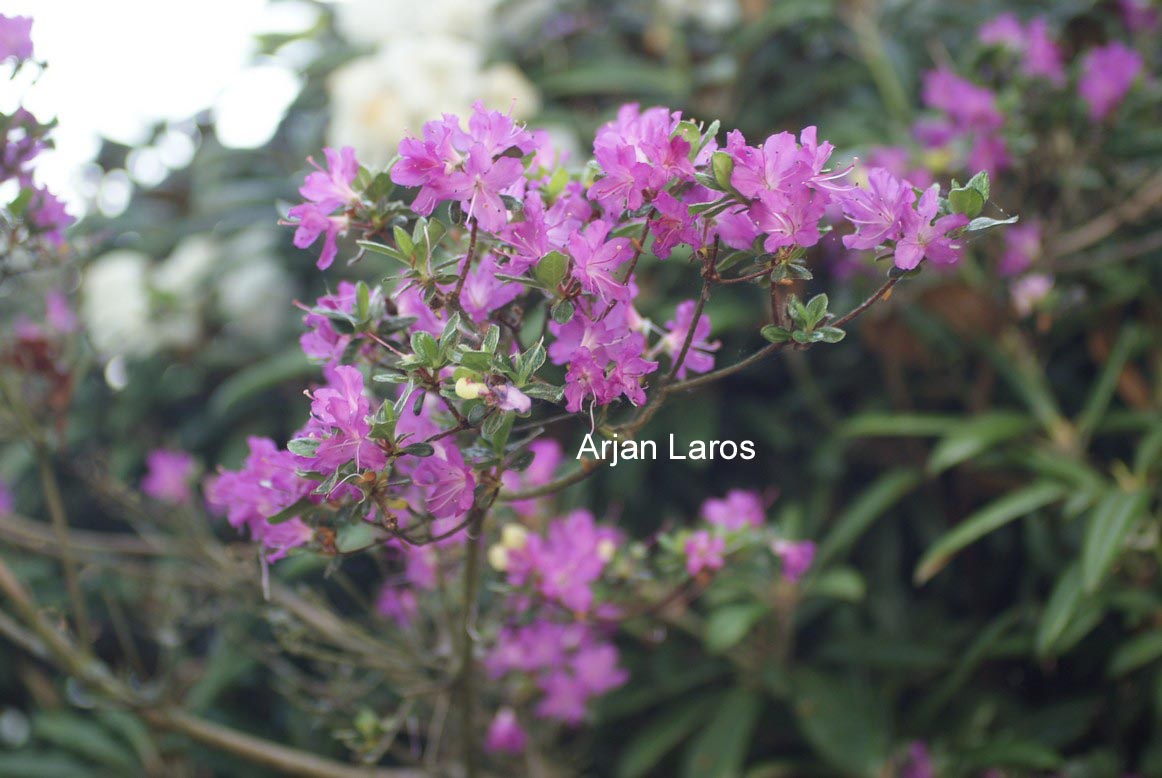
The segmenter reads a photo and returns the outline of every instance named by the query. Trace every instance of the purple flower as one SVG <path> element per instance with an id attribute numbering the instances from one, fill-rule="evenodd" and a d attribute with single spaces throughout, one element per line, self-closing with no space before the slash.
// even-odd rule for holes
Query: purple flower
<path id="1" fill-rule="evenodd" d="M 998 264 L 998 273 L 1003 276 L 1013 276 L 1022 273 L 1041 255 L 1041 230 L 1039 222 L 1031 221 L 1011 226 L 1004 233 L 1004 249 Z"/>
<path id="2" fill-rule="evenodd" d="M 757 492 L 733 489 L 722 498 L 711 498 L 706 500 L 701 507 L 701 517 L 709 523 L 729 531 L 747 527 L 759 527 L 765 522 L 765 509 L 762 498 Z"/>
<path id="3" fill-rule="evenodd" d="M 526 748 L 527 738 L 512 708 L 506 706 L 499 709 L 492 720 L 485 735 L 484 748 L 488 751 L 494 753 L 520 753 Z"/>
<path id="4" fill-rule="evenodd" d="M 1049 33 L 1048 24 L 1045 18 L 1039 17 L 1029 21 L 1025 29 L 1024 50 L 1021 67 L 1022 71 L 1030 77 L 1042 77 L 1057 87 L 1065 83 L 1065 76 L 1062 52 Z"/>
<path id="5" fill-rule="evenodd" d="M 597 296 L 601 302 L 607 303 L 615 301 L 626 302 L 630 296 L 629 287 L 614 276 L 615 272 L 632 256 L 632 247 L 627 238 L 606 239 L 612 225 L 604 220 L 596 220 L 587 227 L 584 233 L 573 234 L 568 244 L 569 252 L 573 259 L 572 275 L 581 285 L 582 289 Z"/>
<path id="6" fill-rule="evenodd" d="M 1000 45 L 1016 50 L 1022 48 L 1025 38 L 1025 32 L 1015 13 L 1005 12 L 991 19 L 980 26 L 977 34 L 980 41 L 987 45 Z"/>
<path id="7" fill-rule="evenodd" d="M 427 511 L 438 519 L 460 517 L 472 506 L 475 481 L 471 471 L 464 463 L 458 449 L 449 445 L 436 447 L 436 454 L 425 458 L 417 468 L 414 477 L 415 482 L 424 492 Z"/>
<path id="8" fill-rule="evenodd" d="M 995 95 L 985 87 L 978 86 L 948 70 L 938 69 L 924 74 L 922 96 L 926 106 L 945 112 L 954 125 L 965 131 L 980 131 L 995 130 L 1003 124 L 1003 116 L 996 107 Z"/>
<path id="9" fill-rule="evenodd" d="M 291 218 L 298 221 L 289 222 L 297 226 L 292 243 L 298 248 L 308 248 L 322 235 L 324 239 L 323 247 L 317 263 L 318 269 L 324 270 L 332 264 L 337 252 L 337 237 L 345 233 L 349 225 L 349 218 L 344 215 L 331 216 L 328 209 L 313 203 L 304 203 L 291 208 L 288 213 Z"/>
<path id="10" fill-rule="evenodd" d="M 682 243 L 698 249 L 702 244 L 700 231 L 696 225 L 698 219 L 689 213 L 687 205 L 665 192 L 660 192 L 652 203 L 659 214 L 649 222 L 649 230 L 654 237 L 653 252 L 659 259 L 665 259 L 669 257 L 673 248 Z"/>
<path id="11" fill-rule="evenodd" d="M 468 153 L 463 169 L 449 176 L 447 184 L 448 198 L 465 204 L 465 212 L 468 219 L 476 221 L 481 229 L 490 233 L 499 233 L 507 223 L 507 210 L 501 198 L 502 193 L 521 179 L 524 169 L 520 160 L 509 157 L 493 158 L 483 145 L 476 144 Z"/>
<path id="12" fill-rule="evenodd" d="M 300 348 L 309 358 L 330 363 L 338 363 L 352 338 L 351 334 L 341 334 L 334 329 L 331 319 L 325 315 L 308 311 L 303 320 L 309 331 L 300 336 Z M 340 281 L 336 293 L 322 296 L 316 301 L 315 308 L 350 314 L 354 311 L 356 300 L 356 286 L 348 281 Z"/>
<path id="13" fill-rule="evenodd" d="M 843 237 L 843 245 L 852 249 L 873 249 L 891 240 L 897 239 L 901 233 L 904 213 L 911 210 L 911 205 L 914 197 L 908 185 L 883 168 L 872 168 L 868 173 L 868 185 L 866 189 L 856 188 L 841 197 L 844 214 L 855 227 L 855 232 Z"/>
<path id="14" fill-rule="evenodd" d="M 486 321 L 491 313 L 506 305 L 522 293 L 524 289 L 519 283 L 507 282 L 497 278 L 496 274 L 502 271 L 494 254 L 486 253 L 468 274 L 460 294 L 460 302 L 463 309 L 477 325 Z"/>
<path id="15" fill-rule="evenodd" d="M 52 244 L 59 245 L 63 240 L 63 230 L 75 222 L 74 217 L 67 213 L 64 203 L 44 187 L 32 186 L 32 196 L 28 203 L 26 211 L 29 221 L 37 233 Z"/>
<path id="16" fill-rule="evenodd" d="M 939 186 L 933 186 L 924 192 L 917 203 L 916 208 L 903 211 L 903 233 L 896 245 L 894 263 L 896 267 L 906 270 L 914 269 L 922 259 L 927 258 L 939 264 L 950 264 L 959 260 L 961 247 L 946 234 L 967 225 L 968 219 L 962 214 L 951 214 L 937 218 Z"/>
<path id="17" fill-rule="evenodd" d="M 707 314 L 702 314 L 699 318 L 683 361 L 675 375 L 678 380 L 685 379 L 687 372 L 696 373 L 705 373 L 713 368 L 714 360 L 712 353 L 720 347 L 720 341 L 708 341 L 712 324 Z M 664 324 L 668 332 L 662 339 L 663 349 L 672 359 L 676 359 L 681 351 L 692 323 L 695 306 L 693 299 L 679 303 L 673 318 Z"/>
<path id="18" fill-rule="evenodd" d="M 49 327 L 58 334 L 68 334 L 76 331 L 79 325 L 77 317 L 69 304 L 67 296 L 58 289 L 52 289 L 45 293 L 45 320 Z"/>
<path id="19" fill-rule="evenodd" d="M 247 527 L 255 540 L 274 552 L 268 558 L 272 560 L 280 558 L 291 548 L 311 541 L 313 531 L 296 516 L 280 524 L 269 524 L 266 519 L 293 505 L 312 491 L 315 483 L 298 475 L 299 458 L 288 451 L 278 449 L 271 439 L 250 436 L 248 440 L 249 454 L 239 471 L 222 471 L 206 480 L 204 490 L 207 503 L 213 509 L 224 514 L 233 527 Z"/>
<path id="20" fill-rule="evenodd" d="M 1122 100 L 1143 68 L 1142 58 L 1137 52 L 1117 40 L 1105 46 L 1091 49 L 1082 60 L 1082 71 L 1078 84 L 1079 95 L 1088 104 L 1090 117 L 1095 121 L 1103 120 Z"/>
<path id="21" fill-rule="evenodd" d="M 817 545 L 811 541 L 799 541 L 777 540 L 771 543 L 771 552 L 778 557 L 782 566 L 782 573 L 785 578 L 792 583 L 797 583 L 813 563 Z"/>
<path id="22" fill-rule="evenodd" d="M 305 431 L 308 437 L 318 439 L 320 443 L 311 457 L 303 457 L 302 466 L 320 473 L 330 473 L 351 461 L 358 470 L 383 468 L 386 463 L 386 456 L 380 447 L 367 438 L 371 428 L 366 419 L 370 411 L 370 403 L 363 393 L 363 376 L 354 366 L 342 365 L 323 369 L 329 384 L 311 393 L 311 419 Z"/>
<path id="23" fill-rule="evenodd" d="M 1012 304 L 1019 317 L 1025 317 L 1032 313 L 1035 308 L 1052 290 L 1054 283 L 1053 276 L 1046 274 L 1039 274 L 1035 273 L 1023 277 L 1013 282 L 1010 288 L 1010 295 Z"/>
<path id="24" fill-rule="evenodd" d="M 0 62 L 12 58 L 19 60 L 26 60 L 31 58 L 33 53 L 33 46 L 30 35 L 33 20 L 31 17 L 17 16 L 10 17 L 0 14 Z"/>
<path id="25" fill-rule="evenodd" d="M 338 151 L 332 148 L 324 148 L 324 153 L 327 163 L 327 170 L 320 167 L 313 158 L 308 157 L 308 162 L 317 170 L 308 174 L 298 192 L 307 200 L 318 204 L 320 208 L 329 212 L 340 206 L 345 206 L 358 203 L 359 195 L 351 186 L 358 174 L 359 165 L 353 148 L 346 146 Z"/>
<path id="26" fill-rule="evenodd" d="M 414 592 L 410 589 L 389 583 L 382 587 L 376 600 L 376 609 L 379 614 L 394 621 L 402 629 L 407 628 L 418 613 L 418 603 Z"/>
<path id="27" fill-rule="evenodd" d="M 0 480 L 0 516 L 12 513 L 14 509 L 14 499 L 12 494 L 6 483 Z"/>
<path id="28" fill-rule="evenodd" d="M 157 449 L 148 454 L 146 461 L 147 472 L 141 483 L 141 488 L 144 493 L 153 499 L 177 505 L 189 504 L 192 499 L 190 483 L 192 478 L 195 464 L 193 458 L 186 452 L 178 450 Z"/>
<path id="29" fill-rule="evenodd" d="M 563 452 L 559 443 L 551 439 L 538 439 L 530 443 L 528 447 L 534 458 L 523 472 L 507 470 L 502 474 L 502 483 L 506 489 L 512 491 L 540 486 L 550 482 L 563 457 Z M 529 516 L 535 514 L 538 508 L 539 501 L 535 499 L 511 502 L 508 506 L 520 516 Z"/>
<path id="30" fill-rule="evenodd" d="M 683 551 L 686 558 L 685 565 L 687 573 L 694 578 L 704 571 L 714 571 L 722 568 L 724 561 L 722 555 L 726 544 L 722 537 L 710 534 L 707 530 L 700 530 L 690 534 L 685 541 Z"/>
<path id="31" fill-rule="evenodd" d="M 900 773 L 900 778 L 935 778 L 935 772 L 929 752 L 925 743 L 921 741 L 914 741 L 908 746 L 907 757 Z"/>

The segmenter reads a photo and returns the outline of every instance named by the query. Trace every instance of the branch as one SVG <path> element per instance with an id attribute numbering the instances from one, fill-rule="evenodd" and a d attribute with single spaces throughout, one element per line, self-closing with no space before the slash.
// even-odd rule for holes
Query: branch
<path id="1" fill-rule="evenodd" d="M 1080 251 L 1109 236 L 1124 222 L 1134 221 L 1162 202 L 1162 171 L 1158 171 L 1148 179 L 1127 199 L 1081 226 L 1063 235 L 1052 244 L 1050 254 L 1055 257 L 1061 257 Z"/>
<path id="2" fill-rule="evenodd" d="M 59 485 L 46 449 L 38 445 L 37 454 L 39 477 L 50 516 L 55 538 L 61 552 L 60 556 L 67 591 L 79 639 L 85 646 L 92 645 L 92 633 L 79 583 L 75 561 L 71 553 L 68 522 Z"/>

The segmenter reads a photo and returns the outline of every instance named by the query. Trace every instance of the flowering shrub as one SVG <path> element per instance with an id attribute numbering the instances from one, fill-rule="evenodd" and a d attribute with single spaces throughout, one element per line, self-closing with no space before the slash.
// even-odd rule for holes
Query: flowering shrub
<path id="1" fill-rule="evenodd" d="M 543 8 L 546 69 L 527 54 L 544 43 L 530 34 L 520 65 L 583 133 L 600 114 L 591 163 L 542 134 L 486 108 L 436 120 L 398 144 L 364 127 L 311 160 L 306 181 L 257 181 L 256 171 L 285 169 L 288 149 L 319 143 L 296 112 L 271 150 L 223 155 L 205 126 L 194 171 L 138 198 L 122 220 L 80 225 L 105 254 L 85 271 L 78 318 L 69 309 L 69 252 L 89 252 L 81 240 L 55 241 L 14 207 L 5 213 L 26 266 L 2 291 L 23 313 L 0 339 L 1 432 L 17 440 L 0 458 L 13 490 L 0 488 L 0 633 L 33 672 L 1 675 L 0 774 L 184 772 L 226 759 L 203 746 L 280 771 L 317 775 L 580 771 L 624 775 L 896 775 L 1153 774 L 1162 751 L 1149 742 L 1157 659 L 1154 511 L 1157 464 L 1154 273 L 1139 257 L 1155 248 L 1150 117 L 1157 64 L 1148 4 L 996 17 L 978 29 L 934 24 L 919 5 L 628 2 Z M 424 67 L 423 79 L 390 85 L 430 116 L 439 96 L 412 88 L 458 68 L 412 37 L 433 23 L 476 34 L 457 3 L 386 15 L 393 68 Z M 272 272 L 270 247 L 224 239 L 234 229 L 254 230 L 296 188 L 283 243 L 313 249 Z M 902 129 L 907 139 L 852 160 L 808 130 L 767 136 L 769 127 L 817 123 L 843 147 Z M 298 348 L 230 374 L 276 338 L 281 310 L 303 319 Z M 591 41 L 597 34 L 634 57 L 665 56 L 664 71 L 635 71 Z M 673 89 L 684 112 L 612 106 L 636 90 L 656 101 Z M 447 110 L 491 90 L 461 67 Z M 293 313 L 288 278 L 327 293 Z M 684 119 L 685 114 L 729 116 L 747 135 Z M 1023 218 L 976 243 L 978 233 L 1010 220 L 989 195 Z M 149 225 L 163 201 L 177 238 Z M 343 138 L 344 106 L 333 106 L 330 137 Z M 249 211 L 220 177 L 263 204 Z M 196 488 L 203 462 L 228 462 Z M 185 735 L 155 741 L 142 725 Z M 213 239 L 187 230 L 217 223 Z"/>
<path id="2" fill-rule="evenodd" d="M 287 211 L 297 247 L 321 243 L 318 269 L 331 268 L 345 239 L 359 247 L 352 262 L 382 262 L 392 274 L 381 284 L 343 282 L 306 311 L 302 350 L 321 365 L 325 383 L 310 392 L 310 416 L 284 449 L 255 437 L 242 470 L 223 471 L 206 483 L 207 500 L 264 546 L 270 562 L 301 550 L 343 555 L 378 549 L 403 567 L 402 583 L 387 585 L 378 599 L 381 611 L 403 627 L 431 618 L 430 595 L 450 576 L 462 578 L 464 625 L 456 677 L 463 690 L 465 758 L 475 765 L 473 677 L 478 654 L 493 685 L 487 698 L 497 711 L 484 744 L 493 751 L 516 752 L 526 744 L 524 709 L 538 718 L 575 726 L 586 717 L 587 701 L 626 682 L 612 637 L 618 623 L 658 607 L 642 589 L 664 584 L 683 597 L 709 582 L 730 556 L 767 553 L 793 584 L 809 569 L 814 545 L 772 535 L 759 496 L 738 490 L 705 505 L 706 528 L 658 534 L 654 553 L 580 509 L 554 519 L 551 503 L 532 503 L 635 451 L 633 439 L 667 395 L 724 376 L 777 349 L 840 341 L 845 325 L 924 261 L 955 263 L 967 235 L 1001 222 L 976 217 L 989 193 L 985 174 L 943 197 L 935 184 L 921 193 L 883 169 L 874 170 L 867 189 L 845 181 L 850 168 L 828 167 L 833 148 L 811 129 L 772 136 L 754 147 L 735 131 L 719 149 L 716 125 L 707 128 L 664 108 L 625 107 L 596 133 L 593 165 L 569 169 L 541 135 L 477 104 L 466 123 L 452 114 L 425 124 L 421 135 L 401 141 L 398 158 L 385 171 L 362 168 L 351 148 L 329 149 L 299 190 L 305 201 Z M 811 279 L 806 253 L 831 229 L 845 232 L 844 243 L 893 259 L 888 281 L 870 300 L 844 317 L 831 314 L 825 294 L 803 301 L 790 292 L 796 281 Z M 770 344 L 749 359 L 714 370 L 717 345 L 704 306 L 717 285 L 740 283 L 769 286 L 770 323 L 760 329 Z M 685 262 L 701 280 L 701 291 L 660 328 L 635 306 L 640 276 L 654 261 Z M 566 470 L 558 443 L 537 436 L 573 415 L 603 442 L 599 453 Z M 497 574 L 496 594 L 478 605 L 484 547 Z M 954 207 L 964 191 L 974 195 L 971 215 Z"/>

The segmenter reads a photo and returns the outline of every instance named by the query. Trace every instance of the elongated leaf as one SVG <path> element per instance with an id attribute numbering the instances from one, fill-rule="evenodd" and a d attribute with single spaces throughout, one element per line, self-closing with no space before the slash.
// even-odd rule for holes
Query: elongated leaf
<path id="1" fill-rule="evenodd" d="M 853 776 L 877 776 L 888 754 L 890 741 L 889 719 L 886 707 L 872 688 L 853 678 L 842 678 L 803 668 L 795 674 L 794 682 L 794 711 L 803 734 L 820 756 L 846 774 Z"/>
<path id="2" fill-rule="evenodd" d="M 1108 674 L 1112 677 L 1120 677 L 1156 661 L 1162 657 L 1162 629 L 1155 629 L 1150 631 L 1137 635 L 1121 645 L 1115 652 L 1108 667 Z"/>
<path id="3" fill-rule="evenodd" d="M 1127 327 L 1121 331 L 1096 381 L 1092 384 L 1092 388 L 1083 408 L 1077 419 L 1076 426 L 1079 435 L 1084 439 L 1089 437 L 1103 418 L 1117 385 L 1118 378 L 1140 339 L 1139 329 L 1133 327 Z"/>
<path id="4" fill-rule="evenodd" d="M 1144 514 L 1148 501 L 1148 493 L 1145 489 L 1129 492 L 1114 490 L 1103 498 L 1091 513 L 1082 549 L 1081 563 L 1084 589 L 1088 592 L 1096 591 L 1112 565 L 1127 535 L 1135 523 Z"/>
<path id="5" fill-rule="evenodd" d="M 665 756 L 676 748 L 699 726 L 714 713 L 721 698 L 717 695 L 710 698 L 700 696 L 668 710 L 639 729 L 621 754 L 617 768 L 618 778 L 638 778 L 649 773 Z"/>
<path id="6" fill-rule="evenodd" d="M 1047 657 L 1054 643 L 1063 633 L 1078 609 L 1083 596 L 1080 567 L 1077 562 L 1066 569 L 1057 582 L 1042 613 L 1035 637 L 1035 646 L 1038 656 Z"/>
<path id="7" fill-rule="evenodd" d="M 842 434 L 848 437 L 870 437 L 874 436 L 893 437 L 917 437 L 942 435 L 961 421 L 961 417 L 955 415 L 870 413 L 856 416 L 848 420 L 842 427 Z"/>
<path id="8" fill-rule="evenodd" d="M 1000 498 L 974 513 L 942 537 L 926 551 L 916 568 L 914 578 L 917 584 L 924 584 L 943 568 L 953 556 L 965 547 L 991 532 L 1018 518 L 1025 516 L 1042 507 L 1062 499 L 1067 490 L 1059 484 L 1048 482 L 1038 482 Z"/>
<path id="9" fill-rule="evenodd" d="M 54 744 L 64 751 L 78 755 L 107 767 L 125 771 L 125 774 L 131 774 L 140 768 L 132 752 L 110 732 L 94 722 L 65 711 L 46 711 L 35 715 L 33 729 L 37 736 Z"/>
<path id="10" fill-rule="evenodd" d="M 1010 740 L 993 742 L 960 756 L 958 764 L 968 767 L 979 769 L 998 767 L 1005 767 L 1029 770 L 1052 770 L 1060 767 L 1063 763 L 1063 758 L 1054 750 L 1034 741 L 1026 740 Z"/>
<path id="11" fill-rule="evenodd" d="M 1035 423 L 1027 415 L 999 412 L 973 418 L 948 431 L 933 450 L 927 464 L 929 474 L 936 474 L 972 458 L 996 444 L 1019 436 L 1033 427 Z"/>
<path id="12" fill-rule="evenodd" d="M 768 610 L 764 605 L 757 603 L 729 605 L 719 608 L 712 612 L 706 622 L 706 633 L 704 639 L 707 650 L 712 654 L 719 654 L 739 643 Z"/>
<path id="13" fill-rule="evenodd" d="M 209 398 L 210 411 L 216 417 L 223 417 L 235 409 L 240 403 L 273 389 L 284 386 L 295 379 L 317 374 L 318 367 L 310 363 L 299 348 L 295 347 L 254 364 L 236 373 L 220 385 Z"/>
<path id="14" fill-rule="evenodd" d="M 758 693 L 748 689 L 735 688 L 728 692 L 714 712 L 714 716 L 709 725 L 696 737 L 686 755 L 683 775 L 687 778 L 736 778 L 742 770 L 763 701 Z"/>
<path id="15" fill-rule="evenodd" d="M 835 558 L 847 552 L 878 518 L 921 482 L 920 473 L 911 469 L 897 469 L 884 474 L 858 496 L 837 519 L 834 526 L 819 545 L 816 564 L 822 567 Z"/>

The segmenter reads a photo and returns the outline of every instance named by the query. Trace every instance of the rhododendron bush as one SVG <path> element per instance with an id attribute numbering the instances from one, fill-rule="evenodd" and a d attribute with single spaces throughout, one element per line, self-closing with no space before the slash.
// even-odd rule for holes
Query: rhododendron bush
<path id="1" fill-rule="evenodd" d="M 1001 11 L 959 28 L 954 52 L 936 47 L 906 87 L 871 7 L 706 10 L 623 11 L 624 38 L 610 43 L 597 8 L 513 10 L 514 30 L 532 24 L 578 67 L 567 77 L 514 31 L 511 55 L 573 120 L 546 132 L 529 105 L 436 112 L 391 143 L 324 144 L 308 89 L 271 150 L 231 156 L 205 140 L 183 194 L 139 192 L 122 218 L 74 220 L 34 175 L 53 126 L 21 108 L 0 116 L 4 319 L 0 350 L 0 635 L 21 662 L 0 687 L 22 689 L 0 712 L 0 774 L 63 774 L 93 767 L 113 774 L 482 775 L 945 775 L 1152 774 L 1162 754 L 1143 734 L 1162 716 L 1149 692 L 1105 680 L 1157 676 L 1158 389 L 1157 229 L 1137 226 L 1161 204 L 1156 129 L 1158 52 L 1143 44 L 1159 23 L 1149 6 L 1131 1 L 1097 11 L 1103 35 L 1067 34 L 1057 17 Z M 611 89 L 602 53 L 642 57 L 679 36 L 689 59 L 752 55 L 735 107 L 692 89 L 665 108 L 642 73 Z M 756 36 L 793 37 L 808 55 L 843 33 L 828 54 L 858 52 L 855 100 L 837 99 L 826 67 L 797 69 L 821 102 L 757 122 L 748 94 L 778 59 Z M 37 68 L 27 18 L 0 16 L 0 56 L 14 72 Z M 323 56 L 347 84 L 327 136 L 367 140 L 350 92 L 351 65 Z M 406 22 L 439 39 L 438 19 L 460 17 L 442 4 Z M 153 245 L 149 214 L 169 213 L 177 238 Z M 401 62 L 400 30 L 392 31 L 377 59 Z M 239 191 L 264 197 L 252 220 Z M 277 222 L 278 239 L 247 237 Z M 278 188 L 257 187 L 276 168 Z"/>

